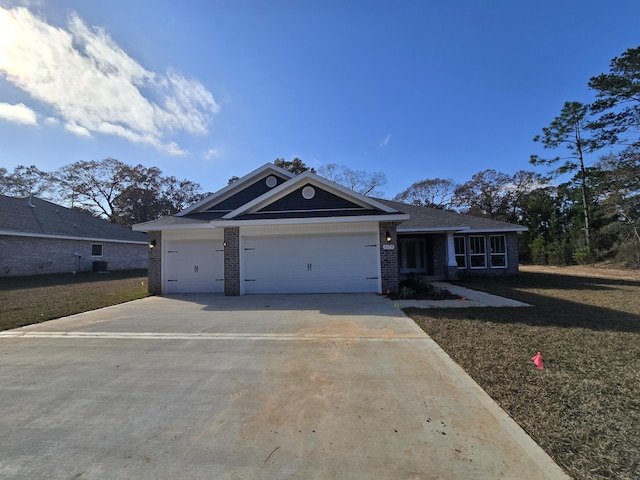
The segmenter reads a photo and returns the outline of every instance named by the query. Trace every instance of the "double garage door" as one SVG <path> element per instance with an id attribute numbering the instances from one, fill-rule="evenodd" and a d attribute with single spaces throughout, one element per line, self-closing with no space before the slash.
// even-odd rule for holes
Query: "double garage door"
<path id="1" fill-rule="evenodd" d="M 241 248 L 244 290 L 244 294 L 290 293 L 344 293 L 379 292 L 379 259 L 376 233 L 349 234 L 272 236 L 266 237 L 243 237 Z"/>

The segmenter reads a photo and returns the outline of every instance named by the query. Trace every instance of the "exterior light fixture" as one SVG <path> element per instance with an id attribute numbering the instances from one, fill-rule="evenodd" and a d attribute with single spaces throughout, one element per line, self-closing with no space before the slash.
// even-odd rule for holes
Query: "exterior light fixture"
<path id="1" fill-rule="evenodd" d="M 151 249 L 155 248 L 156 244 L 156 239 L 152 239 L 149 243 L 149 248 Z"/>
<path id="2" fill-rule="evenodd" d="M 392 239 L 391 235 L 389 231 L 387 231 L 386 234 L 386 242 L 389 243 L 393 240 Z"/>
<path id="3" fill-rule="evenodd" d="M 223 241 L 223 248 L 226 248 L 227 246 L 227 242 L 225 241 Z"/>

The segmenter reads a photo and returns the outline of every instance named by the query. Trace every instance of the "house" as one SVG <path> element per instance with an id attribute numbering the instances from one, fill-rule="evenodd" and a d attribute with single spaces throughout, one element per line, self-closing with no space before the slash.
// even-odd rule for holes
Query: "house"
<path id="1" fill-rule="evenodd" d="M 71 209 L 34 197 L 12 197 L 0 195 L 0 276 L 12 276 L 85 271 L 96 269 L 100 271 L 108 270 L 141 269 L 147 268 L 148 260 L 148 244 L 146 235 L 92 216 L 86 213 Z"/>
<path id="2" fill-rule="evenodd" d="M 518 269 L 517 233 L 524 227 L 454 213 L 366 197 L 308 171 L 297 175 L 268 163 L 175 215 L 136 225 L 132 229 L 148 232 L 150 242 L 149 265 L 149 292 L 156 294 L 187 293 L 223 293 L 227 295 L 282 293 L 386 292 L 398 290 L 400 277 L 410 273 L 441 278 L 454 278 L 461 274 L 515 274 Z"/>

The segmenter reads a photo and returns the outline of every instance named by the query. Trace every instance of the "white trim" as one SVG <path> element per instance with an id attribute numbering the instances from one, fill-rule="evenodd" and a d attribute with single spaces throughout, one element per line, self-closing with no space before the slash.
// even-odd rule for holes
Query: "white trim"
<path id="1" fill-rule="evenodd" d="M 285 219 L 269 219 L 241 220 L 211 221 L 212 228 L 213 227 L 250 226 L 275 225 L 312 224 L 337 223 L 375 222 L 386 221 L 405 221 L 409 219 L 409 215 L 405 214 L 391 214 L 389 215 L 376 215 L 356 216 L 334 217 L 291 218 Z"/>
<path id="2" fill-rule="evenodd" d="M 528 231 L 528 228 L 526 227 L 514 225 L 514 228 L 494 229 L 488 229 L 490 228 L 482 229 L 473 229 L 465 230 L 464 234 L 465 233 L 482 233 L 489 234 L 493 233 L 504 234 L 511 232 L 521 232 Z"/>
<path id="3" fill-rule="evenodd" d="M 504 269 L 508 268 L 508 248 L 507 239 L 505 234 L 500 234 L 492 235 L 488 235 L 489 243 L 489 268 L 494 269 Z M 493 253 L 491 247 L 491 239 L 494 237 L 499 237 L 503 238 L 504 244 L 504 252 Z M 493 255 L 504 255 L 504 265 L 494 266 L 492 260 Z"/>
<path id="4" fill-rule="evenodd" d="M 471 269 L 490 269 L 490 268 L 487 256 L 487 248 L 486 235 L 468 235 L 469 254 L 468 252 L 469 260 L 469 264 L 468 268 Z M 478 253 L 472 253 L 471 242 L 471 238 L 481 238 L 483 242 L 483 251 L 482 255 L 484 259 L 484 265 L 480 266 L 473 266 L 472 258 L 482 256 Z"/>
<path id="5" fill-rule="evenodd" d="M 210 222 L 204 222 L 198 221 L 198 223 L 190 223 L 169 225 L 149 226 L 145 226 L 145 224 L 138 224 L 133 226 L 132 229 L 135 231 L 144 231 L 142 232 L 157 231 L 191 229 L 207 229 L 216 228 L 218 227 L 212 226 Z"/>
<path id="6" fill-rule="evenodd" d="M 65 240 L 88 241 L 96 242 L 115 243 L 122 243 L 146 245 L 149 242 L 145 241 L 119 240 L 113 239 L 107 239 L 95 237 L 81 237 L 58 235 L 39 234 L 8 231 L 0 231 L 0 236 L 9 236 L 28 237 L 37 238 L 54 239 Z"/>
<path id="7" fill-rule="evenodd" d="M 464 265 L 462 266 L 457 265 L 459 270 L 460 269 L 462 270 L 467 269 L 467 240 L 466 242 L 467 237 L 463 235 L 455 235 L 454 233 L 454 256 L 456 260 L 456 264 L 457 264 L 457 260 L 458 256 L 459 256 L 463 257 L 464 263 Z M 456 239 L 462 239 L 462 246 L 464 247 L 464 251 L 460 254 L 455 253 L 455 243 Z"/>
<path id="8" fill-rule="evenodd" d="M 231 196 L 231 193 L 235 190 L 241 190 L 243 186 L 251 182 L 256 181 L 258 177 L 266 172 L 272 171 L 290 179 L 294 177 L 294 174 L 271 163 L 267 163 L 262 166 L 245 175 L 238 180 L 226 186 L 203 199 L 193 204 L 175 215 L 178 216 L 182 216 L 192 212 L 207 204 L 212 202 L 217 199 L 221 200 L 226 196 Z"/>
<path id="9" fill-rule="evenodd" d="M 464 226 L 457 227 L 447 226 L 441 227 L 417 228 L 397 228 L 397 233 L 446 233 L 451 231 L 458 232 L 467 232 L 470 227 Z"/>
<path id="10" fill-rule="evenodd" d="M 451 231 L 463 233 L 481 233 L 492 234 L 490 233 L 504 234 L 514 232 L 528 231 L 529 228 L 515 225 L 513 228 L 506 229 L 477 229 L 467 226 L 447 226 L 423 228 L 418 227 L 416 228 L 407 228 L 397 227 L 397 233 L 444 233 Z"/>

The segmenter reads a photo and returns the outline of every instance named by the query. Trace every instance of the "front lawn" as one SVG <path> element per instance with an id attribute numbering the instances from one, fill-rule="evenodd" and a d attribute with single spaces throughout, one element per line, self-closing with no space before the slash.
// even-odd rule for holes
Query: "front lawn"
<path id="1" fill-rule="evenodd" d="M 640 479 L 640 283 L 637 279 L 601 278 L 563 274 L 562 268 L 553 272 L 522 272 L 518 277 L 466 279 L 462 285 L 533 304 L 532 308 L 406 309 L 407 314 L 449 354 L 571 476 L 578 479 Z M 531 360 L 538 350 L 542 353 L 545 368 L 539 371 Z"/>
<path id="2" fill-rule="evenodd" d="M 10 277 L 0 278 L 0 331 L 83 312 L 145 297 L 147 296 L 147 270 L 136 270 L 134 271 L 117 271 L 106 273 L 53 274 L 24 277 Z"/>

